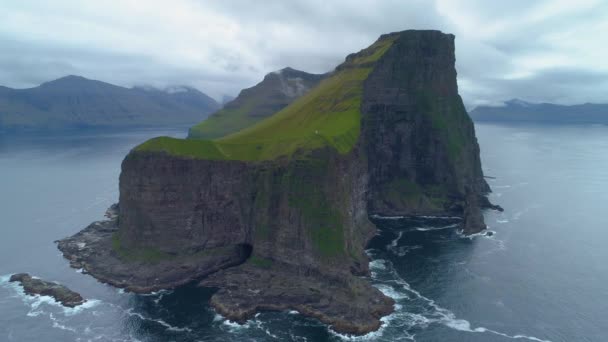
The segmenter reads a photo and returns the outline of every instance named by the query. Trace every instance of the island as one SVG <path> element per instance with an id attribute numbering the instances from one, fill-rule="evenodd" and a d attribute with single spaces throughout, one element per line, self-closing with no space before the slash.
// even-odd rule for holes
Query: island
<path id="1" fill-rule="evenodd" d="M 460 217 L 462 234 L 475 234 L 486 228 L 481 210 L 492 207 L 487 198 L 490 188 L 484 179 L 474 127 L 458 93 L 455 65 L 455 36 L 432 30 L 411 30 L 381 35 L 371 46 L 347 56 L 345 61 L 288 104 L 277 106 L 275 112 L 235 132 L 208 140 L 191 131 L 191 139 L 156 137 L 134 148 L 122 162 L 119 203 L 110 210 L 106 221 L 95 222 L 74 236 L 59 241 L 58 246 L 70 263 L 103 282 L 134 292 L 146 293 L 194 282 L 217 290 L 209 302 L 219 314 L 242 323 L 262 310 L 293 310 L 324 322 L 337 332 L 358 335 L 380 329 L 382 317 L 391 313 L 395 302 L 370 284 L 366 244 L 377 232 L 369 217 L 423 215 Z M 228 108 L 222 115 L 246 117 L 252 107 Z"/>
<path id="2" fill-rule="evenodd" d="M 590 103 L 570 105 L 563 105 L 548 103 L 533 103 L 517 99 L 512 99 L 505 102 L 500 106 L 478 106 L 470 112 L 470 116 L 474 121 L 484 123 L 523 124 L 527 123 L 540 124 L 557 124 L 561 125 L 584 124 L 608 124 L 608 104 L 596 104 Z"/>
<path id="3" fill-rule="evenodd" d="M 27 295 L 34 296 L 38 295 L 51 297 L 64 306 L 72 308 L 85 303 L 86 301 L 81 295 L 60 284 L 43 280 L 32 276 L 27 273 L 17 273 L 19 274 L 14 274 L 10 277 L 9 282 L 17 282 L 23 287 L 24 291 Z"/>

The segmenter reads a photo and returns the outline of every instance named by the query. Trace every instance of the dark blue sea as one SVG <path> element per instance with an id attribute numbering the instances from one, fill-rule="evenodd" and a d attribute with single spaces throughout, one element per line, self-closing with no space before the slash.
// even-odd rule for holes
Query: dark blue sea
<path id="1" fill-rule="evenodd" d="M 379 341 L 608 341 L 608 126 L 499 126 L 485 124 L 475 126 L 481 147 L 484 170 L 493 189 L 491 200 L 505 208 L 504 213 L 486 212 L 486 220 L 494 234 L 465 237 L 458 234 L 454 221 L 432 218 L 375 220 L 381 231 L 369 245 L 373 284 L 397 301 L 396 312 L 385 318 L 382 330 L 366 336 L 354 338 L 338 335 L 316 321 L 293 313 L 263 313 L 243 326 L 225 320 L 207 306 L 210 290 L 188 287 L 146 295 L 134 295 L 99 283 L 89 276 L 70 268 L 56 248 L 54 241 L 75 233 L 93 221 L 101 219 L 106 208 L 117 200 L 120 163 L 127 152 L 137 144 L 157 135 L 185 136 L 185 129 L 112 132 L 94 131 L 65 133 L 52 136 L 29 135 L 0 137 L 0 341 L 337 341 L 346 340 Z M 18 286 L 7 282 L 11 273 L 27 272 L 44 279 L 61 282 L 89 299 L 86 305 L 73 309 L 65 309 L 47 297 L 27 297 Z"/>

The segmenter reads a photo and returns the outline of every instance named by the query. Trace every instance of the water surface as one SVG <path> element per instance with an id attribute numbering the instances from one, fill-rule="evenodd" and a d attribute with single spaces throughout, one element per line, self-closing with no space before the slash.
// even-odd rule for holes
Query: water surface
<path id="1" fill-rule="evenodd" d="M 476 127 L 481 146 L 484 169 L 494 190 L 490 200 L 505 207 L 505 213 L 487 212 L 486 219 L 494 236 L 463 237 L 457 233 L 454 221 L 439 219 L 397 219 L 376 221 L 381 230 L 369 246 L 373 283 L 397 302 L 397 311 L 385 319 L 385 326 L 379 331 L 355 340 L 407 341 L 605 341 L 608 334 L 608 216 L 604 211 L 608 200 L 608 126 L 496 126 L 483 124 Z M 125 154 L 135 145 L 157 135 L 185 136 L 185 129 L 117 132 L 89 132 L 47 136 L 0 137 L 0 233 L 0 341 L 272 341 L 276 340 L 313 341 L 337 341 L 345 339 L 314 320 L 292 313 L 263 313 L 243 326 L 225 321 L 206 305 L 211 290 L 187 287 L 145 296 L 125 293 L 72 270 L 56 248 L 53 241 L 77 232 L 92 221 L 100 219 L 108 206 L 117 201 L 120 164 Z M 25 297 L 20 288 L 7 282 L 9 274 L 27 272 L 45 279 L 59 281 L 91 300 L 79 309 L 65 309 L 46 297 Z"/>

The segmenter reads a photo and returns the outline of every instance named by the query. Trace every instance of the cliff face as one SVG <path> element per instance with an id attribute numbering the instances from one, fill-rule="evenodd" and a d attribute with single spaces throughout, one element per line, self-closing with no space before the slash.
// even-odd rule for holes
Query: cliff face
<path id="1" fill-rule="evenodd" d="M 120 216 L 103 238 L 94 239 L 84 234 L 63 241 L 59 246 L 73 263 L 105 281 L 134 290 L 148 291 L 202 278 L 201 285 L 219 288 L 210 301 L 217 311 L 232 319 L 245 320 L 259 310 L 293 309 L 326 322 L 338 331 L 359 334 L 377 329 L 381 324 L 379 319 L 392 311 L 392 301 L 359 276 L 368 274 L 368 261 L 363 249 L 376 230 L 368 220 L 368 214 L 408 215 L 423 214 L 462 216 L 464 230 L 471 234 L 485 228 L 479 205 L 487 188 L 480 168 L 479 152 L 472 125 L 458 95 L 454 65 L 454 37 L 435 31 L 407 31 L 383 36 L 371 47 L 351 56 L 314 90 L 266 121 L 239 134 L 215 142 L 154 140 L 135 149 L 124 159 L 120 181 Z M 92 253 L 78 252 L 78 243 L 94 245 L 112 238 L 111 249 L 102 262 Z M 123 281 L 109 272 L 107 258 L 116 267 L 134 272 L 129 281 Z M 277 144 L 269 142 L 269 135 L 281 128 Z M 290 132 L 283 139 L 281 132 Z"/>
<path id="2" fill-rule="evenodd" d="M 483 177 L 473 123 L 468 116 L 457 89 L 453 35 L 446 35 L 436 31 L 427 31 L 408 35 L 400 35 L 393 46 L 376 65 L 365 84 L 362 108 L 363 118 L 362 124 L 364 144 L 369 160 L 368 166 L 370 183 L 368 210 L 370 214 L 389 215 L 447 215 L 462 216 L 465 220 L 463 227 L 466 232 L 473 233 L 485 228 L 479 205 L 489 189 Z"/>

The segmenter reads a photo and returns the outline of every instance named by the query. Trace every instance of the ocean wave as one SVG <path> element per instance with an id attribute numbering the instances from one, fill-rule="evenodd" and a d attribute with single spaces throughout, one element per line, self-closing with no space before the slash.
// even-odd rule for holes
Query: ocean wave
<path id="1" fill-rule="evenodd" d="M 130 309 L 125 310 L 125 314 L 129 315 L 130 316 L 138 317 L 139 319 L 144 320 L 155 322 L 164 327 L 169 331 L 182 332 L 192 332 L 193 330 L 187 327 L 180 327 L 174 326 L 159 318 L 153 318 L 147 317 L 142 314 L 138 312 L 135 312 L 133 308 L 128 308 Z"/>
<path id="2" fill-rule="evenodd" d="M 407 217 L 405 216 L 384 216 L 376 214 L 372 214 L 374 215 L 371 215 L 371 218 L 382 220 L 395 220 L 404 219 Z"/>
<path id="3" fill-rule="evenodd" d="M 52 322 L 52 327 L 55 328 L 63 330 L 68 331 L 75 333 L 77 333 L 77 329 L 72 327 L 67 326 L 59 322 L 51 312 L 49 315 L 49 317 L 53 323 Z"/>
<path id="4" fill-rule="evenodd" d="M 227 327 L 231 332 L 239 331 L 245 329 L 249 329 L 253 323 L 252 319 L 247 321 L 243 324 L 223 318 L 225 319 L 222 321 L 222 325 Z"/>
<path id="5" fill-rule="evenodd" d="M 397 272 L 390 261 L 382 259 L 376 259 L 376 272 L 372 280 L 375 287 L 396 301 L 396 309 L 394 313 L 386 317 L 387 324 L 367 339 L 379 339 L 387 328 L 397 328 L 401 331 L 410 331 L 416 329 L 423 329 L 432 324 L 441 324 L 455 330 L 474 333 L 489 333 L 512 339 L 525 339 L 537 342 L 552 342 L 537 337 L 520 334 L 511 335 L 483 327 L 472 327 L 469 321 L 458 317 L 451 311 L 437 304 L 434 300 L 427 297 L 411 287 Z M 421 312 L 405 311 L 405 309 L 417 309 Z M 414 335 L 407 335 L 406 339 L 414 340 Z M 344 339 L 354 340 L 345 335 Z"/>
<path id="6" fill-rule="evenodd" d="M 477 233 L 471 234 L 464 234 L 463 230 L 458 230 L 457 233 L 458 234 L 460 238 L 472 240 L 477 237 L 481 237 L 492 238 L 496 236 L 497 232 L 489 229 L 490 228 L 488 225 L 488 229 L 483 230 Z"/>
<path id="7" fill-rule="evenodd" d="M 444 226 L 434 227 L 420 227 L 414 228 L 418 231 L 429 231 L 442 230 L 447 229 L 456 228 L 460 225 L 456 223 L 457 224 L 452 224 Z"/>
<path id="8" fill-rule="evenodd" d="M 513 186 L 511 185 L 492 185 L 492 188 L 496 189 L 499 188 L 510 188 Z"/>
<path id="9" fill-rule="evenodd" d="M 456 216 L 443 216 L 437 215 L 439 216 L 431 215 L 409 215 L 405 216 L 403 215 L 389 216 L 385 216 L 377 214 L 372 214 L 374 215 L 370 215 L 370 217 L 375 219 L 382 220 L 389 220 L 412 219 L 429 219 L 452 220 L 462 220 L 462 217 Z"/>
<path id="10" fill-rule="evenodd" d="M 415 218 L 434 219 L 441 219 L 458 220 L 462 220 L 462 217 L 456 216 L 436 216 L 426 215 L 422 215 L 420 216 L 412 216 Z"/>

